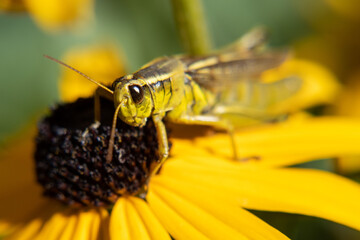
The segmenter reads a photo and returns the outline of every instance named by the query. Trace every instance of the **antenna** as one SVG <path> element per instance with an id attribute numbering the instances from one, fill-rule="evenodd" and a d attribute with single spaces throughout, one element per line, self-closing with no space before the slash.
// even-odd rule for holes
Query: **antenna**
<path id="1" fill-rule="evenodd" d="M 117 120 L 119 111 L 123 102 L 124 101 L 120 102 L 116 109 L 114 114 L 112 126 L 110 138 L 109 143 L 108 149 L 108 153 L 106 157 L 106 162 L 109 163 L 112 161 L 113 154 L 114 142 L 115 133 Z"/>
<path id="2" fill-rule="evenodd" d="M 94 80 L 88 76 L 78 70 L 77 70 L 74 68 L 59 60 L 54 58 L 47 55 L 44 55 L 44 57 L 45 57 L 64 66 L 76 72 L 90 81 L 96 84 L 100 87 L 112 94 L 114 93 L 113 91 L 104 85 Z"/>

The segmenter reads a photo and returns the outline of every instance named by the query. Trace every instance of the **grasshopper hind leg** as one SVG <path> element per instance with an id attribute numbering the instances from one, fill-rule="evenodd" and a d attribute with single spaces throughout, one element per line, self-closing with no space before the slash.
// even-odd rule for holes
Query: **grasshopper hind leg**
<path id="1" fill-rule="evenodd" d="M 217 116 L 207 115 L 200 115 L 190 116 L 186 115 L 179 118 L 171 119 L 174 122 L 182 124 L 204 125 L 209 126 L 213 126 L 213 127 L 227 131 L 230 137 L 231 144 L 233 151 L 233 156 L 235 160 L 242 160 L 239 157 L 237 149 L 236 144 L 234 133 L 234 128 L 232 124 L 228 121 L 227 120 Z"/>

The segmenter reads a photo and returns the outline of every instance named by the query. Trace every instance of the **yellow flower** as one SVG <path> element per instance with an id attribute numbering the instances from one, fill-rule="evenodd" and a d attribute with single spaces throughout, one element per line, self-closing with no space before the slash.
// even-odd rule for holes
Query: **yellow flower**
<path id="1" fill-rule="evenodd" d="M 31 16 L 37 22 L 39 26 L 46 30 L 53 32 L 60 30 L 64 28 L 72 28 L 91 19 L 93 14 L 94 0 L 73 0 L 75 1 L 67 0 L 0 0 L 0 10 L 7 11 L 13 11 L 26 10 Z"/>
<path id="2" fill-rule="evenodd" d="M 35 182 L 32 154 L 33 137 L 19 139 L 2 151 L 0 166 L 0 203 L 0 230 L 2 234 L 10 233 L 9 239 L 97 239 L 100 235 L 102 239 L 170 239 L 169 234 L 176 239 L 287 239 L 285 236 L 253 215 L 243 208 L 270 211 L 278 211 L 303 214 L 324 218 L 360 230 L 358 219 L 360 212 L 360 185 L 330 173 L 315 170 L 279 167 L 320 157 L 330 157 L 350 153 L 360 153 L 357 143 L 360 139 L 360 122 L 346 119 L 332 118 L 319 118 L 293 123 L 284 123 L 237 133 L 236 138 L 243 157 L 257 156 L 257 160 L 242 162 L 234 162 L 229 157 L 231 150 L 228 135 L 218 135 L 187 140 L 173 139 L 172 157 L 165 163 L 159 175 L 153 177 L 150 181 L 149 190 L 144 200 L 135 196 L 119 197 L 110 213 L 104 208 L 73 208 L 58 204 L 55 200 L 47 199 L 41 195 L 42 190 Z"/>
<path id="3" fill-rule="evenodd" d="M 340 86 L 334 75 L 321 65 L 309 60 L 299 59 L 291 59 L 276 68 L 265 71 L 262 75 L 262 80 L 266 82 L 270 82 L 289 77 L 299 77 L 302 81 L 300 90 L 295 94 L 278 104 L 273 110 L 276 114 L 294 112 L 319 104 L 327 104 L 332 102 L 339 92 Z"/>
<path id="4" fill-rule="evenodd" d="M 333 0 L 324 0 L 324 2 L 328 4 L 333 10 L 342 16 L 346 17 L 352 20 L 356 20 L 356 21 L 360 20 L 359 14 L 360 6 L 359 2 L 355 0 L 345 0 L 341 1 Z"/>
<path id="5" fill-rule="evenodd" d="M 315 30 L 313 34 L 297 41 L 295 44 L 298 56 L 304 57 L 315 60 L 329 67 L 338 77 L 341 82 L 344 83 L 344 89 L 340 94 L 339 98 L 334 101 L 334 107 L 331 112 L 337 115 L 359 117 L 359 112 L 358 108 L 360 99 L 358 96 L 359 90 L 359 62 L 356 60 L 359 58 L 360 50 L 359 41 L 354 40 L 360 37 L 358 29 L 360 17 L 359 13 L 360 2 L 355 0 L 346 0 L 342 1 L 332 0 L 323 0 L 315 3 L 313 8 L 304 5 L 303 11 L 304 15 L 308 19 Z M 337 170 L 341 173 L 345 174 L 359 172 L 360 168 L 360 156 L 343 156 L 337 162 Z"/>
<path id="6" fill-rule="evenodd" d="M 338 98 L 334 103 L 333 110 L 333 112 L 339 115 L 344 116 L 356 117 L 360 117 L 360 99 L 359 95 L 360 89 L 360 72 L 359 72 L 352 74 L 352 75 L 348 80 L 346 85 L 345 85 Z"/>
<path id="7" fill-rule="evenodd" d="M 360 122 L 343 118 L 328 118 L 294 117 L 282 123 L 261 126 L 236 132 L 236 143 L 242 158 L 249 160 L 237 162 L 232 159 L 231 146 L 228 135 L 220 134 L 192 139 L 173 139 L 171 156 L 163 166 L 159 174 L 149 179 L 148 194 L 121 195 L 115 202 L 114 207 L 74 207 L 61 204 L 55 200 L 42 196 L 43 190 L 35 181 L 42 178 L 34 175 L 35 163 L 33 157 L 34 133 L 27 133 L 7 145 L 0 153 L 0 235 L 4 235 L 5 239 L 169 239 L 173 238 L 178 239 L 289 239 L 280 232 L 245 209 L 296 213 L 324 218 L 360 230 L 359 215 L 360 186 L 356 183 L 330 173 L 307 169 L 285 168 L 286 166 L 319 158 L 330 157 L 360 153 L 360 149 L 357 143 L 360 139 Z M 298 99 L 310 99 L 315 97 L 316 101 L 307 101 L 304 105 L 298 104 L 295 108 L 305 107 L 316 102 L 330 101 L 337 87 L 332 78 L 313 78 L 317 85 L 329 86 L 322 97 L 317 90 L 302 94 Z M 315 69 L 306 64 L 299 68 L 293 67 L 285 75 L 304 69 Z M 322 69 L 315 67 L 317 76 L 327 76 Z M 63 91 L 69 91 L 70 84 L 65 81 Z M 80 119 L 77 115 L 70 115 L 71 120 Z M 84 73 L 94 76 L 91 71 Z M 61 199 L 61 195 L 54 198 Z"/>
<path id="8" fill-rule="evenodd" d="M 359 66 L 358 57 L 360 53 L 359 42 L 355 40 L 360 36 L 358 29 L 359 23 L 359 13 L 360 2 L 355 0 L 346 0 L 342 1 L 332 0 L 323 0 L 319 1 L 298 1 L 299 5 L 299 9 L 303 16 L 308 22 L 312 30 L 310 35 L 300 38 L 295 41 L 296 56 L 313 60 L 325 65 L 338 77 L 341 82 L 345 82 L 348 77 L 358 70 Z"/>
<path id="9" fill-rule="evenodd" d="M 21 11 L 25 11 L 26 9 L 26 7 L 23 0 L 0 0 L 0 10 L 7 11 L 14 11 L 16 12 Z"/>
<path id="10" fill-rule="evenodd" d="M 347 82 L 344 87 L 338 98 L 331 107 L 330 112 L 337 115 L 349 117 L 359 119 L 360 115 L 360 99 L 359 95 L 360 91 L 360 72 L 353 74 Z M 347 174 L 355 173 L 360 171 L 360 155 L 350 155 L 348 156 L 343 156 L 337 160 L 337 169 L 340 173 Z"/>
<path id="11" fill-rule="evenodd" d="M 75 48 L 68 51 L 65 55 L 63 61 L 67 64 L 73 67 L 89 76 L 93 79 L 105 85 L 110 86 L 114 80 L 124 75 L 125 73 L 125 65 L 123 60 L 119 56 L 119 50 L 115 47 L 111 45 L 98 45 L 94 46 L 90 46 L 81 48 Z M 60 96 L 63 101 L 70 102 L 75 100 L 79 97 L 89 97 L 93 95 L 95 90 L 98 86 L 93 83 L 88 81 L 78 74 L 64 67 L 60 67 L 62 72 L 59 83 Z"/>

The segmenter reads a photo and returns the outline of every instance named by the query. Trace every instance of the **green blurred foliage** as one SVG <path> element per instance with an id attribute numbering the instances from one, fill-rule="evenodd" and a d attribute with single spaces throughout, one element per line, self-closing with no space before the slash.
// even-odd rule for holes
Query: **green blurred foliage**
<path id="1" fill-rule="evenodd" d="M 28 122 L 30 118 L 58 100 L 57 80 L 59 75 L 59 66 L 44 58 L 43 53 L 60 59 L 68 49 L 78 46 L 107 42 L 115 43 L 124 53 L 130 71 L 135 70 L 148 61 L 156 57 L 181 53 L 182 51 L 172 15 L 171 0 L 154 0 L 150 1 L 140 0 L 108 0 L 106 1 L 97 1 L 95 9 L 95 19 L 82 28 L 75 31 L 65 31 L 55 34 L 42 31 L 32 20 L 28 15 L 19 13 L 0 13 L 0 70 L 0 108 L 1 112 L 0 125 L 0 141 Z M 204 5 L 209 29 L 215 46 L 222 46 L 235 40 L 251 28 L 260 25 L 266 26 L 272 34 L 271 41 L 277 45 L 286 45 L 293 40 L 306 33 L 306 24 L 300 17 L 293 1 L 283 0 L 270 1 L 264 0 L 253 1 L 249 0 L 229 0 L 225 1 L 205 0 Z"/>

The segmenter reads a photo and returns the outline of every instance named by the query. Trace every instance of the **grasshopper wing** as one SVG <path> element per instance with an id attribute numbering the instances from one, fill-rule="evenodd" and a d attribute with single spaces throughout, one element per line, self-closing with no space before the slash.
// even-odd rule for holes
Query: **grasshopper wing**
<path id="1" fill-rule="evenodd" d="M 259 80 L 259 75 L 264 71 L 278 66 L 285 60 L 288 55 L 288 51 L 280 51 L 276 52 L 269 52 L 247 56 L 242 56 L 236 52 L 232 53 L 226 53 L 222 55 L 212 56 L 188 63 L 186 66 L 186 73 L 203 88 L 211 90 L 214 92 L 221 91 L 225 88 L 227 88 L 240 81 Z"/>
<path id="2" fill-rule="evenodd" d="M 290 76 L 270 83 L 251 81 L 244 81 L 240 82 L 233 87 L 225 90 L 220 93 L 218 97 L 218 101 L 212 109 L 210 113 L 219 116 L 246 116 L 260 120 L 273 119 L 285 113 L 282 108 L 284 103 L 298 92 L 302 86 L 302 79 L 296 76 Z"/>

